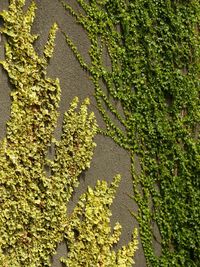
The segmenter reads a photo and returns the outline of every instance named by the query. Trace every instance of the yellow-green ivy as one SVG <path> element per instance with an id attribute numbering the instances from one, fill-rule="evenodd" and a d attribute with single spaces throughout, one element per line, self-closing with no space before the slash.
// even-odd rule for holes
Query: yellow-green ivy
<path id="1" fill-rule="evenodd" d="M 119 240 L 121 233 L 121 225 L 117 222 L 112 230 L 110 226 L 110 219 L 111 213 L 110 208 L 116 193 L 116 189 L 119 187 L 120 177 L 119 175 L 114 178 L 114 180 L 109 187 L 106 181 L 98 181 L 94 189 L 89 186 L 86 193 L 81 196 L 79 201 L 73 212 L 69 218 L 66 230 L 65 237 L 68 250 L 67 258 L 62 258 L 61 260 L 67 267 L 78 267 L 82 266 L 95 267 L 129 267 L 133 266 L 134 262 L 133 258 L 138 245 L 137 234 L 137 228 L 133 234 L 133 240 L 116 252 L 113 249 Z"/>
<path id="2" fill-rule="evenodd" d="M 51 266 L 51 257 L 56 251 L 58 243 L 62 241 L 65 236 L 67 246 L 69 251 L 67 259 L 63 260 L 69 267 L 78 266 L 131 266 L 138 241 L 136 240 L 137 230 L 132 241 L 116 253 L 111 248 L 119 239 L 121 226 L 117 223 L 112 233 L 110 226 L 110 207 L 121 177 L 117 176 L 109 188 L 105 181 L 98 182 L 94 190 L 89 187 L 87 193 L 83 195 L 72 215 L 67 214 L 67 205 L 75 187 L 79 184 L 78 178 L 82 171 L 89 167 L 95 145 L 93 138 L 97 131 L 97 126 L 93 111 L 88 113 L 89 98 L 85 100 L 78 110 L 78 97 L 74 98 L 68 111 L 64 114 L 61 140 L 56 140 L 53 136 L 58 117 L 58 109 L 60 98 L 60 88 L 58 79 L 54 80 L 47 76 L 47 70 L 48 62 L 53 53 L 57 24 L 52 25 L 47 43 L 44 48 L 43 56 L 38 56 L 33 45 L 37 37 L 31 33 L 31 27 L 34 19 L 36 6 L 34 2 L 24 11 L 25 0 L 10 1 L 9 10 L 0 12 L 0 16 L 4 21 L 4 27 L 0 30 L 6 37 L 7 42 L 5 46 L 5 60 L 0 63 L 6 71 L 12 86 L 11 99 L 12 99 L 10 119 L 7 123 L 6 137 L 0 143 L 0 267 L 32 267 Z M 55 151 L 52 160 L 48 156 L 48 149 Z M 79 239 L 74 240 L 78 230 L 80 233 Z"/>
<path id="3" fill-rule="evenodd" d="M 96 121 L 93 113 L 87 112 L 88 98 L 77 111 L 78 99 L 74 99 L 68 112 L 64 114 L 63 131 L 60 141 L 55 140 L 53 136 L 58 116 L 58 109 L 60 98 L 60 90 L 59 81 L 48 77 L 46 69 L 53 52 L 57 24 L 53 25 L 50 31 L 48 40 L 41 57 L 36 53 L 33 44 L 37 37 L 30 32 L 35 13 L 35 3 L 31 4 L 25 12 L 23 9 L 25 0 L 10 1 L 9 10 L 0 12 L 0 16 L 4 22 L 4 27 L 0 30 L 6 37 L 7 42 L 5 46 L 5 60 L 0 63 L 7 72 L 12 86 L 11 97 L 12 101 L 10 118 L 7 124 L 6 137 L 0 142 L 0 267 L 18 267 L 25 266 L 29 267 L 50 266 L 50 256 L 55 252 L 57 244 L 63 239 L 64 232 L 67 221 L 66 206 L 74 187 L 78 185 L 78 177 L 81 172 L 89 167 L 95 145 L 93 138 L 97 129 Z M 53 160 L 48 159 L 47 152 L 52 145 L 55 149 L 55 155 Z M 47 174 L 46 168 L 51 169 Z"/>

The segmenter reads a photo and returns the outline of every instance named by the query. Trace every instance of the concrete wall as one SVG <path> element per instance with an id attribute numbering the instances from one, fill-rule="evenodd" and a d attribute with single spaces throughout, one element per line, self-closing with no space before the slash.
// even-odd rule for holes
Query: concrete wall
<path id="1" fill-rule="evenodd" d="M 132 229 L 137 225 L 134 219 L 130 214 L 129 210 L 133 210 L 136 208 L 133 201 L 127 196 L 132 194 L 132 182 L 130 172 L 130 162 L 128 153 L 115 144 L 111 139 L 98 135 L 95 139 L 97 145 L 90 169 L 84 173 L 80 179 L 80 186 L 76 190 L 70 205 L 69 209 L 72 210 L 81 194 L 86 191 L 87 185 L 94 185 L 97 179 L 104 179 L 110 181 L 116 173 L 122 174 L 122 180 L 115 200 L 112 206 L 112 223 L 119 221 L 123 228 L 121 240 L 118 247 L 126 244 L 131 238 Z M 62 91 L 62 96 L 60 106 L 60 116 L 57 129 L 55 135 L 59 138 L 61 131 L 61 126 L 63 111 L 67 110 L 72 99 L 77 96 L 82 100 L 86 97 L 90 97 L 92 104 L 90 108 L 94 111 L 97 117 L 99 125 L 102 125 L 101 117 L 98 113 L 93 95 L 93 85 L 89 79 L 88 75 L 83 71 L 71 51 L 67 46 L 63 36 L 60 31 L 57 34 L 55 51 L 48 70 L 49 76 L 54 77 L 59 77 Z M 40 38 L 36 43 L 36 48 L 38 52 L 42 51 L 43 46 L 47 39 L 49 29 L 54 22 L 57 22 L 61 28 L 71 36 L 85 58 L 89 62 L 89 57 L 88 53 L 89 43 L 86 33 L 75 22 L 73 18 L 66 13 L 58 0 L 36 0 L 37 7 L 36 16 L 33 28 L 34 33 L 40 34 Z M 9 118 L 10 98 L 9 99 L 10 87 L 6 74 L 1 67 L 0 72 L 0 138 L 5 137 L 5 132 L 6 122 Z M 52 267 L 57 267 L 61 266 L 58 258 L 66 253 L 66 248 L 64 244 L 60 244 L 58 248 L 58 252 L 53 259 Z M 141 244 L 139 250 L 136 254 L 136 267 L 144 267 L 146 266 Z M 0 47 L 0 60 L 4 55 L 4 38 L 1 38 Z M 8 0 L 0 0 L 0 11 L 7 8 L 8 4 Z M 70 3 L 77 9 L 76 0 L 71 0 Z M 109 58 L 105 57 L 105 61 L 109 62 Z"/>

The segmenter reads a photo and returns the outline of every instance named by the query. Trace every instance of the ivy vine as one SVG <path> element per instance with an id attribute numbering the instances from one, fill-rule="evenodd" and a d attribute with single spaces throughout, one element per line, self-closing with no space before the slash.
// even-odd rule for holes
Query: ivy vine
<path id="1" fill-rule="evenodd" d="M 118 144 L 129 152 L 132 162 L 131 170 L 133 181 L 133 197 L 138 206 L 138 212 L 132 212 L 140 224 L 140 234 L 146 259 L 147 266 L 160 267 L 172 266 L 197 267 L 200 261 L 200 187 L 199 183 L 200 167 L 200 140 L 199 136 L 200 124 L 200 84 L 199 80 L 200 62 L 200 38 L 199 34 L 200 4 L 198 0 L 185 1 L 181 0 L 137 0 L 133 1 L 117 0 L 104 0 L 94 1 L 76 0 L 82 9 L 78 14 L 66 1 L 61 1 L 66 9 L 87 32 L 91 45 L 89 52 L 92 63 L 87 64 L 70 37 L 65 32 L 66 40 L 81 65 L 90 74 L 94 84 L 96 101 L 98 108 L 104 119 L 107 128 L 101 132 L 110 137 Z M 157 256 L 153 243 L 155 239 L 153 228 L 153 223 L 157 225 L 161 239 L 161 255 Z M 111 63 L 111 69 L 104 64 L 104 50 L 108 53 Z M 123 113 L 114 105 L 116 101 L 123 107 Z M 140 164 L 139 172 L 136 167 L 138 160 Z"/>
<path id="2" fill-rule="evenodd" d="M 0 62 L 7 73 L 12 86 L 11 99 L 12 99 L 10 119 L 7 123 L 6 137 L 0 143 L 0 265 L 4 267 L 30 267 L 51 266 L 51 257 L 56 251 L 57 246 L 65 237 L 69 252 L 66 259 L 61 260 L 68 266 L 92 266 L 131 266 L 133 262 L 133 257 L 137 247 L 137 229 L 134 232 L 132 241 L 115 253 L 112 247 L 119 241 L 121 225 L 117 223 L 112 233 L 109 218 L 111 214 L 110 207 L 120 180 L 120 175 L 116 176 L 109 187 L 105 181 L 98 181 L 94 189 L 89 187 L 87 192 L 82 196 L 72 215 L 67 213 L 67 205 L 75 187 L 79 184 L 78 178 L 82 171 L 89 167 L 95 145 L 93 138 L 97 131 L 97 123 L 93 112 L 88 112 L 89 99 L 85 99 L 78 110 L 78 97 L 74 98 L 69 109 L 64 115 L 61 139 L 57 141 L 53 136 L 58 117 L 58 108 L 60 100 L 60 91 L 59 80 L 47 77 L 47 66 L 53 53 L 57 24 L 52 25 L 42 56 L 38 56 L 34 48 L 34 42 L 38 37 L 30 32 L 34 20 L 36 7 L 34 2 L 24 11 L 25 0 L 10 0 L 9 10 L 0 12 L 0 16 L 4 22 L 1 32 L 6 36 L 5 55 L 5 60 Z M 53 160 L 48 158 L 48 149 L 53 147 L 55 152 Z M 95 249 L 91 259 L 91 248 Z M 81 231 L 78 239 L 77 231 Z"/>
<path id="3" fill-rule="evenodd" d="M 34 49 L 33 44 L 37 37 L 30 32 L 34 17 L 36 5 L 32 3 L 26 11 L 23 10 L 24 0 L 10 1 L 9 10 L 0 13 L 4 21 L 4 26 L 1 30 L 7 37 L 5 60 L 0 63 L 7 72 L 9 79 L 13 86 L 11 95 L 12 101 L 10 118 L 7 124 L 6 138 L 0 142 L 0 261 L 1 267 L 22 266 L 50 266 L 50 257 L 56 250 L 57 245 L 63 238 L 67 219 L 66 206 L 72 194 L 74 187 L 78 185 L 78 177 L 83 170 L 89 167 L 95 145 L 93 138 L 97 129 L 96 120 L 93 113 L 89 114 L 87 108 L 89 102 L 87 98 L 77 111 L 78 99 L 74 99 L 68 112 L 64 114 L 63 133 L 60 141 L 54 140 L 53 136 L 58 116 L 58 107 L 60 99 L 60 88 L 58 79 L 54 80 L 48 77 L 46 71 L 49 60 L 52 56 L 57 25 L 53 25 L 50 31 L 48 40 L 45 46 L 43 56 L 39 57 Z M 55 150 L 54 160 L 48 159 L 47 151 L 53 143 Z M 48 176 L 45 170 L 48 165 L 51 170 Z"/>
<path id="4" fill-rule="evenodd" d="M 103 266 L 108 267 L 129 267 L 133 266 L 134 262 L 133 258 L 138 245 L 137 234 L 137 229 L 134 229 L 132 241 L 131 241 L 116 252 L 113 250 L 113 246 L 116 245 L 119 240 L 121 233 L 121 225 L 117 222 L 112 230 L 110 226 L 110 219 L 111 213 L 110 208 L 116 193 L 121 177 L 117 175 L 109 187 L 106 181 L 98 181 L 94 189 L 89 186 L 87 192 L 82 195 L 77 205 L 72 214 L 69 218 L 65 233 L 65 238 L 68 249 L 67 258 L 61 258 L 61 262 L 70 267 L 85 266 L 95 266 L 99 267 Z"/>

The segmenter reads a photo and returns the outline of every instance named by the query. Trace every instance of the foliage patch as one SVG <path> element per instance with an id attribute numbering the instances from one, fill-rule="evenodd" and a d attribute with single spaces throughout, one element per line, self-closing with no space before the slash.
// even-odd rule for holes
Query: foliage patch
<path id="1" fill-rule="evenodd" d="M 50 266 L 50 256 L 55 252 L 57 244 L 62 240 L 67 219 L 66 206 L 75 186 L 78 186 L 78 177 L 82 171 L 89 167 L 95 145 L 93 138 L 97 129 L 96 121 L 93 113 L 88 114 L 87 107 L 90 102 L 87 98 L 77 111 L 78 99 L 74 99 L 68 112 L 64 114 L 63 131 L 60 141 L 55 140 L 53 136 L 58 116 L 58 107 L 60 99 L 60 90 L 59 81 L 49 78 L 46 71 L 49 60 L 52 56 L 57 25 L 53 25 L 50 31 L 48 40 L 44 50 L 43 56 L 39 57 L 34 49 L 33 44 L 37 37 L 31 34 L 31 27 L 34 19 L 35 9 L 35 3 L 31 4 L 27 10 L 23 12 L 24 1 L 10 1 L 9 10 L 0 13 L 4 21 L 4 28 L 0 30 L 7 36 L 7 40 L 5 56 L 5 61 L 1 62 L 8 75 L 13 87 L 11 95 L 12 101 L 10 118 L 7 124 L 7 134 L 0 146 L 0 266 Z M 47 154 L 48 150 L 53 144 L 55 148 L 55 155 L 54 160 L 49 160 Z M 48 166 L 50 170 L 48 175 L 45 170 Z"/>
<path id="2" fill-rule="evenodd" d="M 119 185 L 120 177 L 119 175 L 114 178 L 114 180 L 109 187 L 106 181 L 97 181 L 97 184 L 93 190 L 90 186 L 86 193 L 81 196 L 77 205 L 69 219 L 66 229 L 65 238 L 68 249 L 68 254 L 66 259 L 62 258 L 62 262 L 71 267 L 82 266 L 98 266 L 113 267 L 117 266 L 122 267 L 128 267 L 133 266 L 134 262 L 133 258 L 138 245 L 137 234 L 137 228 L 134 232 L 132 241 L 126 246 L 124 246 L 116 252 L 113 250 L 113 246 L 115 246 L 119 240 L 121 232 L 121 225 L 117 222 L 112 230 L 110 226 L 110 218 L 111 214 L 110 207 L 115 196 L 116 190 Z"/>
<path id="3" fill-rule="evenodd" d="M 116 253 L 110 249 L 119 240 L 121 227 L 118 223 L 111 233 L 110 220 L 111 213 L 110 207 L 121 177 L 117 176 L 109 188 L 105 181 L 98 182 L 95 189 L 88 188 L 88 192 L 83 195 L 72 215 L 67 215 L 67 204 L 73 192 L 74 188 L 78 186 L 79 182 L 78 178 L 82 171 L 89 168 L 95 145 L 93 138 L 97 131 L 97 123 L 93 112 L 88 112 L 89 99 L 85 100 L 78 110 L 78 97 L 74 98 L 69 109 L 64 115 L 61 139 L 57 141 L 53 136 L 58 117 L 58 110 L 60 98 L 60 91 L 59 80 L 47 77 L 47 69 L 48 63 L 53 54 L 55 37 L 57 25 L 53 25 L 50 31 L 48 40 L 44 48 L 43 56 L 38 56 L 33 46 L 37 36 L 31 34 L 31 27 L 34 19 L 36 6 L 33 2 L 25 12 L 24 10 L 25 0 L 10 0 L 9 11 L 1 11 L 0 16 L 4 21 L 4 26 L 1 30 L 7 37 L 5 60 L 0 63 L 6 71 L 12 86 L 11 97 L 12 101 L 10 118 L 7 124 L 7 131 L 6 136 L 0 143 L 0 263 L 1 267 L 22 267 L 51 266 L 50 257 L 55 253 L 58 243 L 62 241 L 65 235 L 69 251 L 67 260 L 61 260 L 70 266 L 96 266 L 125 266 L 130 266 L 133 262 L 133 257 L 137 247 L 136 230 L 133 241 Z M 48 149 L 54 149 L 54 159 L 48 159 Z M 75 231 L 81 231 L 80 239 L 75 240 Z M 93 254 L 96 258 L 90 259 L 91 249 L 95 249 Z"/>
<path id="4" fill-rule="evenodd" d="M 70 37 L 65 33 L 67 43 L 84 69 L 89 72 L 94 83 L 96 102 L 106 124 L 106 130 L 101 133 L 109 136 L 119 145 L 129 151 L 132 162 L 133 197 L 139 207 L 137 215 L 133 212 L 140 225 L 140 234 L 146 259 L 147 266 L 179 266 L 198 267 L 200 260 L 200 219 L 200 187 L 199 183 L 200 167 L 200 142 L 199 133 L 200 111 L 200 87 L 199 78 L 200 40 L 199 36 L 200 4 L 198 0 L 184 1 L 176 1 L 138 0 L 134 1 L 116 0 L 91 1 L 77 0 L 83 12 L 78 13 L 65 1 L 61 1 L 66 9 L 86 31 L 91 44 L 89 52 L 91 59 L 91 64 L 87 64 Z M 154 249 L 153 243 L 158 241 L 153 232 L 153 223 L 158 226 L 160 238 L 161 255 L 157 256 Z M 109 67 L 104 64 L 104 51 L 108 52 L 111 63 Z M 119 102 L 123 109 L 123 115 L 112 103 Z M 140 165 L 140 172 L 136 168 L 136 160 Z"/>

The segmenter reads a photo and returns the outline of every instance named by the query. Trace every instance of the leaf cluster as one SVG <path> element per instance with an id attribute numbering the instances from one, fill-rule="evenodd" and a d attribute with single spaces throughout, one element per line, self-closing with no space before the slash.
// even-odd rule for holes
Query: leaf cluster
<path id="1" fill-rule="evenodd" d="M 137 234 L 137 230 L 134 231 L 133 240 L 126 246 L 124 246 L 116 252 L 112 250 L 114 245 L 116 245 L 119 240 L 121 232 L 121 225 L 117 222 L 111 231 L 110 222 L 110 218 L 111 214 L 110 207 L 115 196 L 116 190 L 119 185 L 120 177 L 119 175 L 114 178 L 114 180 L 109 187 L 106 181 L 98 181 L 94 189 L 89 186 L 87 192 L 82 195 L 68 222 L 66 229 L 65 237 L 68 250 L 67 258 L 62 258 L 61 261 L 70 267 L 81 266 L 95 266 L 116 267 L 114 266 L 124 267 L 133 266 L 134 262 L 133 257 L 138 245 Z"/>

